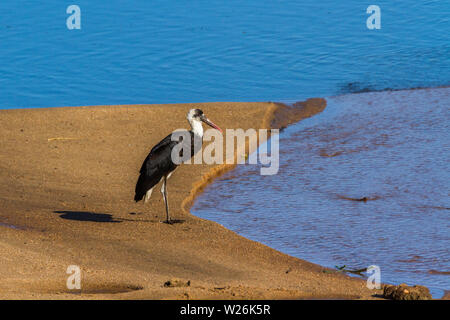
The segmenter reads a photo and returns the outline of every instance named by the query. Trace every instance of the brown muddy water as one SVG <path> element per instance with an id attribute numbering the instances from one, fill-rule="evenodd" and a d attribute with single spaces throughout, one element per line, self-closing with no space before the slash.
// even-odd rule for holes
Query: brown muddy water
<path id="1" fill-rule="evenodd" d="M 329 267 L 344 266 L 348 269 L 358 269 L 377 264 L 381 270 L 381 282 L 388 283 L 422 284 L 429 287 L 434 298 L 440 298 L 450 287 L 450 144 L 450 88 L 361 93 L 327 98 L 327 108 L 320 114 L 289 127 L 280 134 L 280 169 L 277 175 L 261 176 L 259 165 L 240 165 L 234 170 L 217 179 L 195 202 L 192 212 L 198 216 L 215 221 L 248 238 L 261 242 L 285 253 Z"/>

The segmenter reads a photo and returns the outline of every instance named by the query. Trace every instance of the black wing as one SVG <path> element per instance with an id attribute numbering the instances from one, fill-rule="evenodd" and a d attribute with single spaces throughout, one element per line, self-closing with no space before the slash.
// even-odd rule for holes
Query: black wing
<path id="1" fill-rule="evenodd" d="M 140 170 L 140 175 L 136 184 L 134 200 L 137 202 L 141 200 L 147 192 L 150 189 L 159 182 L 164 175 L 166 175 L 175 169 L 177 165 L 172 162 L 171 156 L 172 148 L 179 142 L 171 140 L 171 134 L 170 134 L 152 148 L 150 152 L 144 161 Z"/>

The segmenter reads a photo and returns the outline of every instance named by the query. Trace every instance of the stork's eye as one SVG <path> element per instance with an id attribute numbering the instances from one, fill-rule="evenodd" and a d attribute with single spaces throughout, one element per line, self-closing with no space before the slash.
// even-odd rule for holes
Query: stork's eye
<path id="1" fill-rule="evenodd" d="M 203 115 L 203 111 L 199 109 L 196 109 L 195 111 L 195 115 L 193 116 L 197 117 L 201 117 Z"/>

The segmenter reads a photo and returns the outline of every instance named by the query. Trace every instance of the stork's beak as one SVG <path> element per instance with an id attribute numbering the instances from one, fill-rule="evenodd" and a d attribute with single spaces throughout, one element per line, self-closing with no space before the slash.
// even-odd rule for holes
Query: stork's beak
<path id="1" fill-rule="evenodd" d="M 221 132 L 223 132 L 222 129 L 221 129 L 215 124 L 207 118 L 204 116 L 202 116 L 201 119 L 201 121 L 214 128 L 220 131 Z"/>

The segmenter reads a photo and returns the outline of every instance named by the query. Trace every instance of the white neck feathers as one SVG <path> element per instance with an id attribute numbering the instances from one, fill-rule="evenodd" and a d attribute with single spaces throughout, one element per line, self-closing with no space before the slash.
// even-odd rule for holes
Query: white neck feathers
<path id="1" fill-rule="evenodd" d="M 194 120 L 189 121 L 193 132 L 196 135 L 200 137 L 203 137 L 203 127 L 201 122 L 193 119 Z"/>

